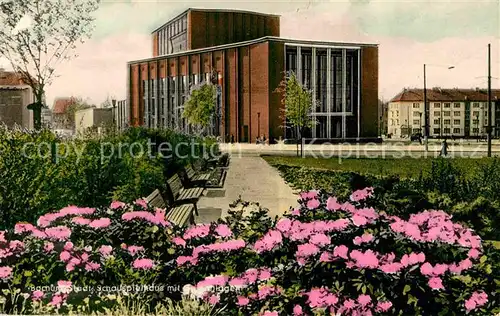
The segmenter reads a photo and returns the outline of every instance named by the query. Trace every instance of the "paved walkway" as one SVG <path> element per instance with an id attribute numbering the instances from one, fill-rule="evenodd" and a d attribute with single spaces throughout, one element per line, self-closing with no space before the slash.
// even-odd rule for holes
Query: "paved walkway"
<path id="1" fill-rule="evenodd" d="M 259 202 L 261 206 L 269 209 L 269 214 L 271 217 L 278 216 L 289 210 L 290 206 L 294 207 L 297 206 L 297 195 L 294 195 L 292 189 L 286 184 L 277 171 L 260 157 L 232 157 L 230 163 L 226 178 L 224 187 L 225 193 L 224 197 L 203 197 L 198 204 L 200 209 L 218 208 L 222 210 L 221 216 L 225 217 L 229 208 L 229 204 L 233 203 L 241 195 L 243 200 L 251 202 Z"/>

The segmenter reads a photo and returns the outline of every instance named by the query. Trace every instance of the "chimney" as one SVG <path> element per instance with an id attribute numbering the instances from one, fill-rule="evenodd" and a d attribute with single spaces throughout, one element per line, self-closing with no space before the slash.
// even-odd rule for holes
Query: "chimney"
<path id="1" fill-rule="evenodd" d="M 476 87 L 475 90 L 476 92 L 479 91 L 479 87 Z"/>

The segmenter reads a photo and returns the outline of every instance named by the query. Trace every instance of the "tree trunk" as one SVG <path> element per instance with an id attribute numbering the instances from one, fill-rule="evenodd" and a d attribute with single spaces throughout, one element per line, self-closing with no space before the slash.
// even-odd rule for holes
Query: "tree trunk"
<path id="1" fill-rule="evenodd" d="M 299 157 L 299 128 L 297 125 L 296 130 L 296 145 L 297 157 Z"/>

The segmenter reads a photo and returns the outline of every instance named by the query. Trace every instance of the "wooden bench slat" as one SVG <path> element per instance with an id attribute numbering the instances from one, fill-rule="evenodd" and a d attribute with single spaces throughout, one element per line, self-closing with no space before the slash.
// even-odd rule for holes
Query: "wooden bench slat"
<path id="1" fill-rule="evenodd" d="M 166 218 L 166 219 L 175 224 L 179 226 L 185 226 L 193 216 L 194 210 L 194 206 L 192 205 L 181 205 L 183 206 L 176 207 L 172 209 L 167 213 Z"/>

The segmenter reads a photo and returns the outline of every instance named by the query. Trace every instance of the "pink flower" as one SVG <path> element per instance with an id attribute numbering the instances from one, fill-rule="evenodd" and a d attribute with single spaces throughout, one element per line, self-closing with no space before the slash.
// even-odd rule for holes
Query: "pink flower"
<path id="1" fill-rule="evenodd" d="M 107 245 L 102 245 L 99 249 L 99 251 L 103 257 L 104 255 L 105 257 L 110 255 L 113 249 L 112 246 Z"/>
<path id="2" fill-rule="evenodd" d="M 276 311 L 266 311 L 261 315 L 266 316 L 279 316 L 279 313 Z"/>
<path id="3" fill-rule="evenodd" d="M 133 267 L 136 269 L 148 270 L 154 267 L 154 263 L 151 259 L 147 259 L 143 258 L 145 259 L 136 259 L 133 263 Z"/>
<path id="4" fill-rule="evenodd" d="M 69 251 L 71 251 L 72 250 L 74 245 L 73 244 L 72 242 L 66 242 L 64 246 L 64 250 Z"/>
<path id="5" fill-rule="evenodd" d="M 238 296 L 237 299 L 237 305 L 240 306 L 245 306 L 249 304 L 250 300 L 247 298 L 242 296 Z"/>
<path id="6" fill-rule="evenodd" d="M 295 216 L 299 216 L 301 215 L 300 211 L 301 210 L 297 208 L 295 209 L 291 212 L 291 215 Z"/>
<path id="7" fill-rule="evenodd" d="M 355 245 L 359 245 L 363 243 L 367 243 L 373 240 L 373 235 L 368 233 L 366 233 L 361 236 L 358 236 L 354 238 L 353 242 Z"/>
<path id="8" fill-rule="evenodd" d="M 356 305 L 355 301 L 351 299 L 346 299 L 343 304 L 343 307 L 348 310 L 349 310 L 353 309 Z"/>
<path id="9" fill-rule="evenodd" d="M 209 287 L 216 286 L 225 286 L 227 282 L 227 277 L 222 275 L 217 275 L 219 276 L 207 277 L 196 285 L 197 288 Z"/>
<path id="10" fill-rule="evenodd" d="M 134 203 L 139 206 L 143 208 L 143 209 L 147 209 L 148 208 L 147 201 L 143 199 L 137 199 Z"/>
<path id="11" fill-rule="evenodd" d="M 292 222 L 291 220 L 287 218 L 283 218 L 278 221 L 276 225 L 276 229 L 282 233 L 286 233 L 290 230 L 292 226 Z"/>
<path id="12" fill-rule="evenodd" d="M 92 221 L 89 219 L 88 219 L 81 217 L 76 217 L 72 219 L 72 222 L 79 225 L 89 225 Z"/>
<path id="13" fill-rule="evenodd" d="M 336 257 L 339 257 L 344 259 L 348 259 L 348 252 L 349 250 L 347 246 L 343 245 L 339 245 L 334 248 L 334 253 L 332 254 Z"/>
<path id="14" fill-rule="evenodd" d="M 34 230 L 34 226 L 32 224 L 26 223 L 19 223 L 15 225 L 14 229 L 14 233 L 17 234 L 21 234 L 27 232 L 31 232 Z"/>
<path id="15" fill-rule="evenodd" d="M 369 187 L 361 190 L 354 191 L 351 195 L 350 197 L 351 201 L 358 202 L 366 199 L 367 198 L 372 196 L 373 194 L 373 188 Z"/>
<path id="16" fill-rule="evenodd" d="M 377 304 L 377 310 L 381 312 L 387 312 L 392 306 L 393 305 L 392 302 L 388 301 L 379 301 Z"/>
<path id="17" fill-rule="evenodd" d="M 428 276 L 433 274 L 433 268 L 431 264 L 427 262 L 420 267 L 420 272 L 424 275 Z"/>
<path id="18" fill-rule="evenodd" d="M 332 211 L 336 211 L 341 210 L 342 206 L 338 201 L 337 198 L 333 197 L 329 197 L 326 204 L 326 209 Z"/>
<path id="19" fill-rule="evenodd" d="M 61 294 L 55 294 L 52 298 L 51 302 L 49 304 L 58 308 L 59 308 L 64 301 L 65 299 L 65 295 Z"/>
<path id="20" fill-rule="evenodd" d="M 172 238 L 172 241 L 175 245 L 185 247 L 186 245 L 186 241 L 180 237 L 176 237 Z"/>
<path id="21" fill-rule="evenodd" d="M 310 200 L 307 203 L 307 207 L 309 210 L 316 209 L 320 206 L 320 201 L 315 198 Z"/>
<path id="22" fill-rule="evenodd" d="M 232 232 L 230 228 L 226 225 L 224 224 L 220 224 L 216 227 L 215 231 L 219 236 L 225 238 L 223 237 L 228 237 L 232 236 Z"/>
<path id="23" fill-rule="evenodd" d="M 436 290 L 443 289 L 444 289 L 441 278 L 437 277 L 432 277 L 434 278 L 429 279 L 428 284 L 431 288 Z"/>
<path id="24" fill-rule="evenodd" d="M 475 301 L 471 298 L 467 300 L 466 299 L 464 306 L 465 304 L 465 307 L 467 311 L 471 311 L 475 309 L 476 309 L 476 305 L 477 305 Z"/>
<path id="25" fill-rule="evenodd" d="M 11 276 L 13 269 L 10 267 L 4 266 L 6 267 L 0 267 L 0 279 L 5 279 Z"/>
<path id="26" fill-rule="evenodd" d="M 81 262 L 81 260 L 75 257 L 74 257 L 70 259 L 69 263 L 73 264 L 74 265 L 79 265 Z"/>
<path id="27" fill-rule="evenodd" d="M 52 251 L 54 248 L 54 244 L 51 242 L 46 242 L 44 245 L 44 251 L 48 253 Z"/>
<path id="28" fill-rule="evenodd" d="M 479 250 L 475 248 L 471 249 L 470 249 L 468 253 L 468 257 L 472 259 L 477 259 L 480 255 L 481 254 Z"/>
<path id="29" fill-rule="evenodd" d="M 319 234 L 318 234 L 311 236 L 309 241 L 313 244 L 319 246 L 325 246 L 330 244 L 331 242 L 331 238 L 326 235 L 321 233 Z"/>
<path id="30" fill-rule="evenodd" d="M 68 227 L 64 226 L 56 226 L 58 227 L 47 228 L 45 231 L 45 235 L 46 233 L 47 237 L 55 240 L 63 241 L 68 239 L 71 235 L 71 231 Z"/>
<path id="31" fill-rule="evenodd" d="M 59 256 L 61 261 L 66 262 L 70 260 L 71 256 L 71 254 L 67 251 L 62 251 Z"/>
<path id="32" fill-rule="evenodd" d="M 466 300 L 464 304 L 467 311 L 470 311 L 483 306 L 488 302 L 488 295 L 483 291 L 475 291 L 468 300 Z"/>
<path id="33" fill-rule="evenodd" d="M 448 271 L 448 265 L 444 264 L 436 264 L 433 269 L 433 275 L 436 276 L 442 275 Z"/>
<path id="34" fill-rule="evenodd" d="M 463 270 L 467 270 L 471 268 L 472 268 L 473 264 L 470 259 L 466 259 L 462 260 L 459 264 L 460 268 Z"/>
<path id="35" fill-rule="evenodd" d="M 72 282 L 70 281 L 61 280 L 57 282 L 58 287 L 58 291 L 62 293 L 67 293 L 71 292 L 72 288 Z"/>
<path id="36" fill-rule="evenodd" d="M 363 252 L 356 250 L 354 250 L 350 253 L 350 257 L 355 260 L 356 264 L 359 268 L 371 268 L 376 269 L 379 265 L 379 261 L 376 254 L 371 250 L 367 250 L 367 251 L 363 253 Z"/>
<path id="37" fill-rule="evenodd" d="M 66 271 L 69 272 L 73 271 L 75 269 L 75 265 L 72 263 L 68 263 L 66 266 Z"/>
<path id="38" fill-rule="evenodd" d="M 303 314 L 303 310 L 301 306 L 299 305 L 295 305 L 293 309 L 293 315 L 296 316 L 302 316 Z"/>
<path id="39" fill-rule="evenodd" d="M 32 292 L 32 297 L 33 301 L 37 301 L 42 299 L 44 297 L 44 293 L 43 292 L 39 290 L 36 290 Z"/>
<path id="40" fill-rule="evenodd" d="M 318 192 L 314 190 L 312 190 L 308 192 L 304 192 L 300 193 L 300 197 L 302 200 L 311 199 L 317 198 L 318 194 Z"/>
<path id="41" fill-rule="evenodd" d="M 357 300 L 360 305 L 364 306 L 368 305 L 371 301 L 371 297 L 368 295 L 360 295 Z"/>
<path id="42" fill-rule="evenodd" d="M 110 226 L 111 222 L 112 221 L 108 218 L 101 218 L 96 220 L 95 220 L 90 223 L 89 226 L 93 228 L 106 228 L 106 227 Z"/>
<path id="43" fill-rule="evenodd" d="M 113 201 L 110 206 L 111 209 L 116 209 L 124 207 L 126 204 L 122 202 L 118 201 Z"/>
<path id="44" fill-rule="evenodd" d="M 323 252 L 320 256 L 320 262 L 331 262 L 332 260 L 332 259 L 329 253 L 327 252 Z"/>
<path id="45" fill-rule="evenodd" d="M 282 236 L 280 232 L 279 231 L 271 230 L 259 240 L 255 243 L 254 248 L 254 250 L 258 253 L 260 253 L 266 251 L 270 251 L 276 246 L 281 244 L 282 242 Z"/>
<path id="46" fill-rule="evenodd" d="M 368 222 L 368 221 L 365 217 L 358 215 L 353 215 L 351 219 L 355 226 L 363 226 L 367 224 Z"/>
<path id="47" fill-rule="evenodd" d="M 268 280 L 272 277 L 271 272 L 269 269 L 262 269 L 259 274 L 259 279 L 260 281 L 264 281 Z"/>
<path id="48" fill-rule="evenodd" d="M 209 235 L 210 231 L 210 224 L 201 224 L 203 225 L 199 225 L 193 226 L 187 229 L 184 234 L 183 239 L 188 240 L 194 238 L 201 238 L 206 237 Z"/>
<path id="49" fill-rule="evenodd" d="M 92 262 L 88 262 L 87 264 L 86 262 L 85 269 L 87 271 L 95 271 L 100 269 L 101 265 L 98 263 Z"/>
<path id="50" fill-rule="evenodd" d="M 401 263 L 397 263 L 397 262 L 395 263 L 390 263 L 382 265 L 378 268 L 381 270 L 385 273 L 396 273 L 400 271 L 403 266 Z"/>
<path id="51" fill-rule="evenodd" d="M 133 256 L 134 256 L 138 253 L 144 251 L 144 247 L 140 246 L 129 246 L 128 248 L 128 252 Z"/>
<path id="52" fill-rule="evenodd" d="M 208 301 L 211 305 L 215 305 L 220 302 L 220 297 L 217 295 L 211 295 L 208 300 Z"/>
<path id="53" fill-rule="evenodd" d="M 180 266 L 185 265 L 183 264 L 189 263 L 193 265 L 196 265 L 198 261 L 197 257 L 191 256 L 179 256 L 176 260 L 177 265 Z"/>
<path id="54" fill-rule="evenodd" d="M 83 262 L 87 262 L 89 258 L 89 255 L 86 253 L 82 253 L 81 257 L 82 261 Z"/>
<path id="55" fill-rule="evenodd" d="M 309 257 L 314 255 L 318 253 L 319 252 L 319 248 L 316 245 L 308 243 L 309 244 L 306 244 L 298 245 L 296 255 L 298 257 Z"/>
<path id="56" fill-rule="evenodd" d="M 0 231 L 0 243 L 5 242 L 6 242 L 5 235 L 5 231 Z"/>

